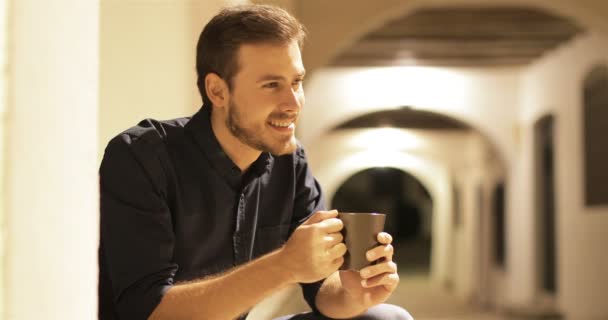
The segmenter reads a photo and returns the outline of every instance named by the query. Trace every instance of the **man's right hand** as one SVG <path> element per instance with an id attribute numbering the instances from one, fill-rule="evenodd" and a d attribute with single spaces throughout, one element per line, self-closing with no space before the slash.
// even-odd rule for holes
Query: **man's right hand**
<path id="1" fill-rule="evenodd" d="M 280 250 L 282 264 L 291 275 L 295 282 L 310 283 L 326 278 L 334 272 L 337 271 L 344 261 L 343 257 L 347 250 L 340 232 L 343 228 L 343 224 L 341 220 L 337 218 L 338 213 L 335 209 L 330 211 L 319 211 L 315 213 L 305 222 L 296 229 L 286 243 Z"/>

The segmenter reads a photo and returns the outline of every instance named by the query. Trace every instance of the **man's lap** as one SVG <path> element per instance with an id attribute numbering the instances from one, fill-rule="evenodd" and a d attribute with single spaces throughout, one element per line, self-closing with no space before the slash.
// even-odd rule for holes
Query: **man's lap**
<path id="1" fill-rule="evenodd" d="M 407 311 L 400 307 L 388 304 L 381 304 L 371 308 L 364 314 L 352 319 L 353 320 L 413 320 L 413 318 Z M 291 315 L 280 317 L 273 320 L 329 320 L 331 319 L 323 316 L 318 316 L 312 313 L 300 313 L 302 314 Z"/>

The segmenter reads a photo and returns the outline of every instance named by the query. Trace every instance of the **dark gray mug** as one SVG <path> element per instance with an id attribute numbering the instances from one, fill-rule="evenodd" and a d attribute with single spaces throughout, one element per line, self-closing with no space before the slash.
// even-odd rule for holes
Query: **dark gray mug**
<path id="1" fill-rule="evenodd" d="M 377 213 L 360 213 L 340 212 L 338 217 L 342 220 L 344 226 L 342 232 L 344 238 L 344 242 L 348 250 L 344 257 L 345 261 L 339 270 L 355 270 L 357 271 L 373 263 L 367 260 L 366 255 L 367 251 L 379 245 L 377 239 L 377 235 L 384 230 L 385 214 Z"/>

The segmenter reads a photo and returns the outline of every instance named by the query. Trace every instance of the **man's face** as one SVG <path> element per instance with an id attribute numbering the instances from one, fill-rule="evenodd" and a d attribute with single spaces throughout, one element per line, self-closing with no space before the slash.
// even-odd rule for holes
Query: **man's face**
<path id="1" fill-rule="evenodd" d="M 254 149 L 278 155 L 290 153 L 296 149 L 295 130 L 296 121 L 304 101 L 302 82 L 305 73 L 298 44 L 294 41 L 287 44 L 250 44 L 242 45 L 238 53 L 239 70 L 233 78 L 227 114 L 225 122 L 230 132 L 244 144 Z"/>

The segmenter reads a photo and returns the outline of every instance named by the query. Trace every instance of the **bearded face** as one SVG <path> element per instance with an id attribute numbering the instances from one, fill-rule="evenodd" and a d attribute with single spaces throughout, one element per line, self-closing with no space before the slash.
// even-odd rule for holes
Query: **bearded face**
<path id="1" fill-rule="evenodd" d="M 238 55 L 239 71 L 232 77 L 231 86 L 228 86 L 228 96 L 221 115 L 225 127 L 241 146 L 237 146 L 237 153 L 240 148 L 245 147 L 262 152 L 267 152 L 277 155 L 290 153 L 296 150 L 295 128 L 297 119 L 304 102 L 304 93 L 302 85 L 305 72 L 302 62 L 299 47 L 296 41 L 282 44 L 272 43 L 245 44 L 240 47 Z"/>
<path id="2" fill-rule="evenodd" d="M 231 99 L 226 120 L 226 125 L 230 132 L 244 144 L 254 149 L 264 152 L 268 152 L 274 155 L 281 155 L 294 152 L 296 148 L 295 129 L 295 123 L 297 119 L 297 113 L 282 112 L 278 111 L 271 113 L 264 121 L 260 120 L 256 121 L 247 121 L 239 110 L 247 106 L 238 106 L 233 99 Z"/>

